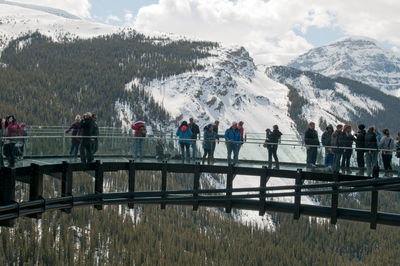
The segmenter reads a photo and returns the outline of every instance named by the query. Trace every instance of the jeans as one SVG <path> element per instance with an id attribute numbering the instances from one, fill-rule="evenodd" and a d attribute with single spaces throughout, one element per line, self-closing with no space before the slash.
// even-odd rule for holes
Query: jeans
<path id="1" fill-rule="evenodd" d="M 339 171 L 340 167 L 340 162 L 342 155 L 342 153 L 341 152 L 338 152 L 334 153 L 334 160 L 333 164 L 332 169 L 334 172 Z"/>
<path id="2" fill-rule="evenodd" d="M 89 139 L 83 139 L 80 148 L 80 152 L 81 162 L 84 163 L 89 163 L 93 161 L 92 146 L 92 141 Z"/>
<path id="3" fill-rule="evenodd" d="M 392 158 L 392 154 L 382 154 L 382 159 L 384 167 L 384 170 L 392 170 L 391 162 Z"/>
<path id="4" fill-rule="evenodd" d="M 307 166 L 309 167 L 316 164 L 317 154 L 317 149 L 318 151 L 317 147 L 309 147 L 307 150 Z"/>
<path id="5" fill-rule="evenodd" d="M 331 167 L 333 166 L 334 158 L 334 154 L 330 153 L 326 153 L 325 155 L 324 166 L 327 167 Z"/>
<path id="6" fill-rule="evenodd" d="M 97 152 L 98 148 L 98 139 L 95 139 L 92 143 L 92 153 L 93 155 Z"/>
<path id="7" fill-rule="evenodd" d="M 9 166 L 12 167 L 15 165 L 15 158 L 13 152 L 15 144 L 16 143 L 8 143 L 3 146 L 4 151 L 4 154 L 6 157 L 9 163 Z"/>
<path id="8" fill-rule="evenodd" d="M 233 163 L 233 165 L 236 165 L 238 162 L 239 149 L 239 145 L 233 144 L 231 143 L 227 145 L 227 155 L 228 165 L 231 165 L 232 163 L 231 155 L 233 151 L 234 154 Z"/>
<path id="9" fill-rule="evenodd" d="M 365 166 L 364 153 L 366 152 L 363 150 L 359 151 L 357 151 L 357 164 L 359 168 L 364 168 Z"/>
<path id="10" fill-rule="evenodd" d="M 197 140 L 193 140 L 190 145 L 192 149 L 192 158 L 190 158 L 194 161 L 196 161 L 197 150 L 196 141 Z"/>
<path id="11" fill-rule="evenodd" d="M 344 167 L 349 168 L 350 166 L 350 161 L 352 154 L 352 150 L 350 149 L 345 149 L 343 153 L 342 161 L 341 165 L 344 169 Z"/>
<path id="12" fill-rule="evenodd" d="M 185 158 L 189 163 L 190 161 L 190 145 L 192 144 L 186 143 L 180 143 L 181 151 L 182 161 L 184 164 Z M 186 148 L 186 153 L 185 151 Z"/>
<path id="13" fill-rule="evenodd" d="M 277 169 L 279 169 L 279 160 L 277 154 L 277 145 L 270 145 L 268 149 L 268 167 L 271 168 L 272 166 L 272 157 L 274 158 L 275 164 Z"/>
<path id="14" fill-rule="evenodd" d="M 211 163 L 212 155 L 212 148 L 210 149 L 204 149 L 204 151 L 202 159 L 202 163 L 203 165 L 208 154 L 208 157 L 207 161 L 209 165 Z"/>
<path id="15" fill-rule="evenodd" d="M 144 139 L 139 138 L 135 138 L 134 141 L 134 158 L 137 158 L 138 157 L 138 153 L 139 153 L 139 157 L 142 158 L 143 158 L 143 143 Z"/>
<path id="16" fill-rule="evenodd" d="M 365 160 L 367 171 L 367 175 L 370 176 L 372 175 L 372 171 L 373 167 L 377 165 L 378 151 L 368 151 L 366 152 L 365 153 Z"/>
<path id="17" fill-rule="evenodd" d="M 74 155 L 75 158 L 77 158 L 78 151 L 80 144 L 81 143 L 72 143 L 71 146 L 70 153 L 68 154 L 73 155 Z"/>

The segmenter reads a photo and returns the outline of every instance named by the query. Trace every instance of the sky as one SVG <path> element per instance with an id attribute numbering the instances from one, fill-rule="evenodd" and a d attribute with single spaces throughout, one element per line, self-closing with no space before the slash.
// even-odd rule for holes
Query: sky
<path id="1" fill-rule="evenodd" d="M 84 19 L 113 25 L 134 27 L 137 31 L 152 32 L 164 32 L 177 34 L 204 40 L 216 41 L 228 45 L 241 45 L 247 49 L 258 64 L 285 64 L 299 55 L 314 47 L 318 47 L 346 36 L 362 36 L 374 39 L 393 52 L 400 56 L 400 35 L 397 31 L 400 27 L 400 1 L 396 0 L 295 0 L 11 0 L 15 2 L 31 3 L 39 5 L 46 5 L 65 10 Z"/>

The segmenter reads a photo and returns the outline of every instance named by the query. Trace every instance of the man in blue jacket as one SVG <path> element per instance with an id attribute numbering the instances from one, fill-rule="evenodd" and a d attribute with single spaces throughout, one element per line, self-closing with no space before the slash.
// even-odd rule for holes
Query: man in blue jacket
<path id="1" fill-rule="evenodd" d="M 226 142 L 228 157 L 227 155 L 228 165 L 231 165 L 232 163 L 231 155 L 233 150 L 234 155 L 233 164 L 234 165 L 238 164 L 239 150 L 242 143 L 241 136 L 239 129 L 237 127 L 237 123 L 233 122 L 231 127 L 225 131 L 225 138 Z"/>

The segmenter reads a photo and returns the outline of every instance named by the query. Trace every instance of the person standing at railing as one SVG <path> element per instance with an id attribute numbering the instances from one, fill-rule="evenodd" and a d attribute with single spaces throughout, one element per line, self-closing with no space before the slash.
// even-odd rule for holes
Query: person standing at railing
<path id="1" fill-rule="evenodd" d="M 315 123 L 310 121 L 309 126 L 309 127 L 305 133 L 304 137 L 304 141 L 306 146 L 307 152 L 307 158 L 306 162 L 307 164 L 307 168 L 312 168 L 316 167 L 316 162 L 318 151 L 318 147 L 320 144 L 317 131 L 315 129 Z"/>
<path id="2" fill-rule="evenodd" d="M 363 175 L 364 172 L 365 162 L 364 158 L 365 150 L 362 149 L 365 148 L 365 137 L 366 133 L 365 129 L 365 125 L 361 124 L 358 127 L 358 131 L 356 135 L 356 143 L 357 161 L 357 165 L 360 170 L 360 174 Z"/>
<path id="3" fill-rule="evenodd" d="M 213 126 L 211 123 L 204 128 L 203 139 L 204 137 L 203 144 L 203 149 L 204 151 L 202 159 L 202 164 L 206 163 L 205 162 L 205 158 L 208 156 L 207 160 L 208 164 L 211 164 L 212 156 L 212 149 L 216 139 L 216 134 L 213 130 Z"/>
<path id="4" fill-rule="evenodd" d="M 375 128 L 372 126 L 373 127 L 369 127 L 367 132 L 365 136 L 365 148 L 370 150 L 366 150 L 365 155 L 365 160 L 367 171 L 367 175 L 371 177 L 373 168 L 379 166 L 377 165 L 378 149 L 378 137 L 376 133 L 374 132 Z"/>
<path id="5" fill-rule="evenodd" d="M 227 150 L 227 155 L 228 165 L 232 164 L 231 154 L 234 153 L 233 165 L 237 165 L 239 156 L 239 153 L 240 147 L 242 143 L 240 132 L 238 128 L 237 127 L 237 123 L 233 122 L 231 127 L 225 131 L 225 138 Z"/>
<path id="6" fill-rule="evenodd" d="M 333 148 L 334 158 L 333 166 L 332 169 L 334 172 L 338 172 L 340 168 L 340 163 L 343 152 L 344 133 L 342 131 L 343 127 L 344 126 L 340 124 L 336 126 L 336 129 L 331 138 L 331 146 L 335 147 L 337 148 Z"/>
<path id="7" fill-rule="evenodd" d="M 92 162 L 94 158 L 93 159 L 92 149 L 94 140 L 92 137 L 92 135 L 94 131 L 94 123 L 91 112 L 86 112 L 88 113 L 85 113 L 80 125 L 82 132 L 82 140 L 80 150 L 81 161 L 84 163 L 88 163 Z"/>
<path id="8" fill-rule="evenodd" d="M 176 134 L 179 138 L 179 142 L 181 150 L 182 163 L 184 163 L 186 159 L 188 163 L 189 161 L 190 163 L 190 146 L 192 142 L 191 137 L 192 137 L 192 133 L 187 123 L 187 121 L 183 121 L 180 126 L 177 130 Z"/>
<path id="9" fill-rule="evenodd" d="M 274 158 L 275 164 L 275 169 L 279 169 L 279 160 L 277 154 L 277 152 L 278 144 L 281 138 L 282 134 L 279 130 L 278 124 L 273 126 L 273 131 L 272 131 L 268 128 L 266 131 L 266 138 L 268 153 L 268 167 L 272 169 L 272 157 Z"/>
<path id="10" fill-rule="evenodd" d="M 70 126 L 68 130 L 65 131 L 65 133 L 69 133 L 72 130 L 71 146 L 69 155 L 74 155 L 74 157 L 75 161 L 78 157 L 78 152 L 81 141 L 82 140 L 78 137 L 82 134 L 80 133 L 81 127 L 81 117 L 78 113 L 78 115 L 76 115 L 75 120 Z"/>
<path id="11" fill-rule="evenodd" d="M 392 158 L 392 152 L 394 148 L 395 145 L 394 140 L 390 135 L 390 133 L 388 129 L 384 129 L 382 132 L 382 137 L 379 143 L 379 145 L 381 148 L 382 162 L 383 160 L 384 170 L 387 171 L 392 170 L 391 162 Z"/>
<path id="12" fill-rule="evenodd" d="M 355 140 L 355 138 L 352 134 L 351 130 L 352 130 L 350 125 L 344 125 L 343 130 L 343 137 L 344 135 L 343 144 L 344 149 L 343 153 L 343 157 L 342 160 L 341 167 L 347 171 L 350 171 L 350 161 L 352 154 L 353 150 L 352 149 L 352 145 Z"/>
<path id="13" fill-rule="evenodd" d="M 98 150 L 98 142 L 99 130 L 97 122 L 97 118 L 98 118 L 97 114 L 92 114 L 92 117 L 94 124 L 92 136 L 96 136 L 93 138 L 92 147 L 92 154 L 94 155 Z"/>
<path id="14" fill-rule="evenodd" d="M 132 129 L 135 131 L 134 136 L 134 158 L 137 158 L 139 153 L 139 158 L 142 159 L 143 157 L 143 146 L 144 138 L 146 137 L 147 131 L 146 127 L 145 122 L 141 121 L 138 121 L 131 125 L 131 129 Z"/>
<path id="15" fill-rule="evenodd" d="M 3 151 L 4 139 L 3 139 L 5 135 L 5 126 L 6 122 L 5 118 L 1 118 L 0 131 L 0 167 L 3 167 L 4 165 L 3 155 Z"/>
<path id="16" fill-rule="evenodd" d="M 13 150 L 13 154 L 14 158 L 17 158 L 22 160 L 24 155 L 25 138 L 19 138 L 17 140 Z M 26 126 L 24 122 L 22 122 L 19 126 L 18 132 L 18 136 L 22 137 L 26 137 L 28 135 L 26 130 L 25 129 Z"/>
<path id="17" fill-rule="evenodd" d="M 331 139 L 333 132 L 333 127 L 332 125 L 328 125 L 326 128 L 326 131 L 322 134 L 321 141 L 323 146 L 325 146 L 325 154 L 324 165 L 326 169 L 332 168 L 333 164 L 334 155 L 331 146 Z"/>
<path id="18" fill-rule="evenodd" d="M 247 137 L 245 133 L 244 132 L 244 126 L 243 128 L 244 123 L 245 122 L 241 121 L 238 123 L 238 127 L 239 131 L 240 131 L 242 144 L 247 141 Z"/>
<path id="19" fill-rule="evenodd" d="M 195 163 L 196 160 L 196 156 L 197 150 L 196 142 L 197 136 L 200 141 L 200 131 L 199 126 L 195 123 L 193 118 L 190 118 L 189 121 L 189 127 L 192 133 L 191 139 L 192 139 L 191 145 L 192 151 L 192 159 Z"/>
<path id="20" fill-rule="evenodd" d="M 16 138 L 18 135 L 19 126 L 14 116 L 12 115 L 11 115 L 7 117 L 5 126 L 6 132 L 5 130 L 5 135 L 7 138 L 5 141 L 4 149 L 5 151 L 5 155 L 9 163 L 9 167 L 14 167 L 15 165 L 15 159 L 13 151 L 16 143 Z"/>

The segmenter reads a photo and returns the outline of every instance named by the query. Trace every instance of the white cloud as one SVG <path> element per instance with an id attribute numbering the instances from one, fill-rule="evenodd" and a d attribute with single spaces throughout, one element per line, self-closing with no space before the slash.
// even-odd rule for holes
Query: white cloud
<path id="1" fill-rule="evenodd" d="M 337 28 L 349 35 L 358 35 L 370 37 L 382 41 L 386 41 L 395 45 L 400 45 L 400 35 L 396 33 L 400 27 L 400 19 L 398 19 L 398 10 L 400 10 L 400 1 L 388 0 L 354 0 L 350 1 L 346 0 L 329 1 L 325 0 L 271 0 L 267 1 L 261 0 L 159 0 L 158 4 L 142 7 L 135 19 L 125 16 L 125 21 L 132 24 L 139 30 L 168 32 L 197 37 L 203 39 L 243 45 L 250 51 L 255 58 L 257 63 L 276 64 L 283 64 L 295 56 L 310 49 L 312 45 L 303 37 L 295 34 L 294 29 L 298 30 L 304 34 L 310 26 L 322 28 Z"/>
<path id="2" fill-rule="evenodd" d="M 37 5 L 44 6 L 61 9 L 79 17 L 84 18 L 91 18 L 90 12 L 89 12 L 91 5 L 88 0 L 39 0 L 41 1 L 35 0 L 12 0 L 12 2 L 16 2 L 20 3 Z"/>
<path id="3" fill-rule="evenodd" d="M 105 21 L 107 24 L 108 24 L 113 21 L 116 22 L 121 22 L 121 19 L 119 17 L 112 15 L 108 15 Z"/>

